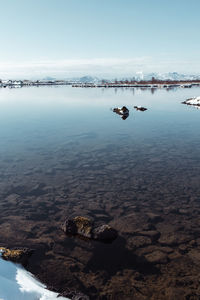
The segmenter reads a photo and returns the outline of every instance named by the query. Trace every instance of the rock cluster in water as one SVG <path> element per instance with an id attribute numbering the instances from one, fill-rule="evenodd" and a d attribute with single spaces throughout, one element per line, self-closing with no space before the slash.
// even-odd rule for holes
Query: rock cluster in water
<path id="1" fill-rule="evenodd" d="M 103 241 L 112 241 L 117 238 L 117 231 L 111 227 L 109 225 L 105 224 L 99 226 L 95 226 L 93 222 L 89 218 L 81 216 L 76 216 L 78 217 L 71 218 L 67 218 L 62 226 L 62 228 L 66 234 L 77 235 L 91 239 Z"/>

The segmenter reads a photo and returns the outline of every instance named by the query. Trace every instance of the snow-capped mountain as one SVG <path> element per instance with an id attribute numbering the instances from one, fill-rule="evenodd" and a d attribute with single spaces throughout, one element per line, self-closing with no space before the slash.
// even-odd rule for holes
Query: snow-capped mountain
<path id="1" fill-rule="evenodd" d="M 105 78 L 101 78 L 90 76 L 86 76 L 79 78 L 73 78 L 73 82 L 74 81 L 82 83 L 99 83 L 103 81 L 101 80 L 105 80 L 107 82 L 113 82 L 116 80 L 123 80 L 121 81 L 129 80 L 127 81 L 134 80 L 138 81 L 142 80 L 149 81 L 147 80 L 152 80 L 152 78 L 163 80 L 200 80 L 200 75 L 185 74 L 181 74 L 176 72 L 162 73 L 153 73 L 155 72 L 149 73 L 138 72 L 134 74 L 132 75 L 134 76 L 122 77 L 118 77 L 111 79 L 110 77 L 109 79 Z"/>
<path id="2" fill-rule="evenodd" d="M 152 77 L 156 79 L 165 80 L 193 80 L 200 79 L 200 75 L 185 74 L 181 74 L 176 72 L 162 73 L 152 73 L 144 74 L 143 72 L 139 72 L 134 75 L 136 76 L 132 76 L 136 79 L 134 80 L 151 80 L 152 78 Z"/>
<path id="3" fill-rule="evenodd" d="M 96 77 L 89 76 L 85 76 L 80 78 L 79 77 L 79 82 L 86 83 L 97 83 L 102 80 Z"/>

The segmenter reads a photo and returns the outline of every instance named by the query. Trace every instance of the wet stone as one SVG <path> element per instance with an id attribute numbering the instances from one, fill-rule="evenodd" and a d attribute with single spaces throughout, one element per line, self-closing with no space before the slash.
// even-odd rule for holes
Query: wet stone
<path id="1" fill-rule="evenodd" d="M 117 238 L 117 231 L 109 226 L 110 225 L 102 225 L 98 227 L 93 230 L 93 238 L 99 240 L 105 241 L 109 240 L 113 240 Z"/>
<path id="2" fill-rule="evenodd" d="M 154 223 L 155 224 L 159 222 L 162 222 L 163 220 L 162 216 L 154 213 L 147 213 L 148 221 Z"/>
<path id="3" fill-rule="evenodd" d="M 171 232 L 167 233 L 161 234 L 161 236 L 158 241 L 160 244 L 164 245 L 168 245 L 170 246 L 185 243 L 183 242 L 188 242 L 190 241 L 190 237 L 182 232 Z"/>
<path id="4" fill-rule="evenodd" d="M 144 256 L 147 261 L 154 264 L 161 264 L 159 263 L 163 264 L 167 263 L 168 259 L 168 258 L 167 254 L 161 251 L 157 250 L 151 253 L 147 254 Z"/>
<path id="5" fill-rule="evenodd" d="M 127 248 L 130 249 L 135 249 L 141 247 L 145 247 L 143 246 L 150 245 L 151 243 L 151 239 L 149 237 L 145 236 L 134 236 L 136 237 L 132 237 L 127 240 Z"/>
<path id="6" fill-rule="evenodd" d="M 154 230 L 144 230 L 142 231 L 138 231 L 137 234 L 149 237 L 150 238 L 154 241 L 155 241 L 160 237 L 160 233 L 158 231 Z"/>
<path id="7" fill-rule="evenodd" d="M 7 196 L 5 200 L 7 200 L 5 201 L 13 204 L 15 204 L 19 201 L 17 200 L 21 197 L 17 194 L 9 194 L 11 195 Z"/>
<path id="8" fill-rule="evenodd" d="M 90 238 L 92 237 L 92 222 L 89 218 L 85 217 L 76 217 L 72 219 L 67 219 L 63 225 L 62 228 L 66 234 L 70 234 L 74 235 L 78 234 L 85 237 Z"/>
<path id="9" fill-rule="evenodd" d="M 178 210 L 179 214 L 186 215 L 188 214 L 188 210 L 186 209 L 180 209 Z"/>
<path id="10" fill-rule="evenodd" d="M 117 238 L 117 231 L 108 225 L 106 224 L 96 226 L 92 220 L 91 220 L 87 217 L 78 216 L 71 219 L 67 219 L 61 227 L 66 234 L 75 235 L 79 235 L 87 238 L 92 239 L 103 241 L 111 241 Z"/>
<path id="11" fill-rule="evenodd" d="M 200 253 L 199 249 L 193 249 L 189 251 L 188 254 L 189 258 L 196 264 L 200 266 Z"/>
<path id="12" fill-rule="evenodd" d="M 181 254 L 183 254 L 187 253 L 188 249 L 188 246 L 184 244 L 178 246 L 180 247 L 178 248 Z"/>

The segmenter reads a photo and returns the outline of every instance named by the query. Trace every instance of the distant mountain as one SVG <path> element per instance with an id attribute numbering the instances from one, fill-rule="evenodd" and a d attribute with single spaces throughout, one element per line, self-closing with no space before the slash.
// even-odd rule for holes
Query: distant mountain
<path id="1" fill-rule="evenodd" d="M 87 75 L 82 77 L 68 78 L 62 78 L 65 80 L 70 82 L 85 83 L 90 83 L 97 84 L 102 82 L 103 81 L 109 82 L 113 82 L 116 80 L 120 80 L 124 81 L 126 80 L 131 81 L 129 80 L 134 80 L 138 81 L 143 80 L 147 81 L 152 79 L 152 77 L 156 79 L 165 80 L 200 80 L 200 74 L 195 74 L 197 75 L 191 74 L 182 74 L 177 72 L 159 73 L 154 72 L 150 73 L 136 72 L 138 73 L 133 73 L 132 76 L 122 77 L 109 78 L 92 76 Z M 56 79 L 57 78 L 48 76 L 42 79 L 45 80 L 51 81 L 56 80 Z"/>
<path id="2" fill-rule="evenodd" d="M 169 79 L 170 80 L 191 80 L 200 79 L 200 75 L 195 75 L 181 74 L 176 72 L 162 73 L 154 73 L 144 74 L 141 72 L 139 73 L 138 73 L 134 76 L 136 80 L 151 80 L 153 76 L 156 79 L 165 80 Z"/>
<path id="3" fill-rule="evenodd" d="M 200 79 L 200 75 L 192 75 L 180 74 L 176 72 L 171 73 L 163 74 L 163 75 L 168 77 L 169 79 L 176 80 L 191 80 Z"/>
<path id="4" fill-rule="evenodd" d="M 78 81 L 82 83 L 97 83 L 101 81 L 102 80 L 96 77 L 89 76 L 85 76 L 78 79 Z"/>
<path id="5" fill-rule="evenodd" d="M 189 74 L 191 75 L 185 74 L 181 74 L 176 72 L 162 73 L 147 73 L 139 72 L 134 74 L 130 77 L 118 77 L 111 79 L 106 79 L 90 76 L 85 76 L 80 78 L 76 78 L 75 81 L 83 83 L 99 83 L 103 81 L 101 80 L 104 80 L 108 82 L 112 82 L 116 80 L 124 80 L 122 81 L 129 80 L 137 80 L 135 81 L 144 80 L 151 80 L 153 76 L 155 79 L 166 80 L 193 80 L 200 79 L 200 75 L 195 75 Z"/>
<path id="6" fill-rule="evenodd" d="M 51 81 L 56 80 L 56 78 L 48 76 L 42 79 L 43 80 Z"/>

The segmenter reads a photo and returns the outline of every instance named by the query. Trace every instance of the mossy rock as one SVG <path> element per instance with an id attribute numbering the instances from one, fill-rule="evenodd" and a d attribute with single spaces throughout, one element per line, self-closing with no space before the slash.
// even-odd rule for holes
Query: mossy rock
<path id="1" fill-rule="evenodd" d="M 81 235 L 86 237 L 91 238 L 92 234 L 92 228 L 93 224 L 91 220 L 89 218 L 80 216 L 78 216 L 74 218 L 74 221 L 76 225 L 77 229 L 77 233 Z"/>
<path id="2" fill-rule="evenodd" d="M 72 219 L 66 219 L 66 220 L 62 226 L 62 228 L 66 234 L 79 235 L 87 238 L 91 238 L 92 236 L 92 225 L 93 225 L 92 221 L 88 218 L 86 217 L 78 216 Z"/>
<path id="3" fill-rule="evenodd" d="M 34 251 L 26 248 L 17 248 L 9 249 L 4 247 L 0 247 L 0 250 L 2 254 L 2 258 L 6 260 L 8 260 L 16 263 L 20 263 L 24 265 L 27 263 L 28 256 L 29 257 L 32 253 Z"/>
<path id="4" fill-rule="evenodd" d="M 91 219 L 82 216 L 78 216 L 71 219 L 67 218 L 63 225 L 61 227 L 64 231 L 66 234 L 73 235 L 77 235 L 88 238 L 103 241 L 111 241 L 117 238 L 117 231 L 109 226 L 110 225 L 104 224 L 99 226 L 95 226 Z"/>

